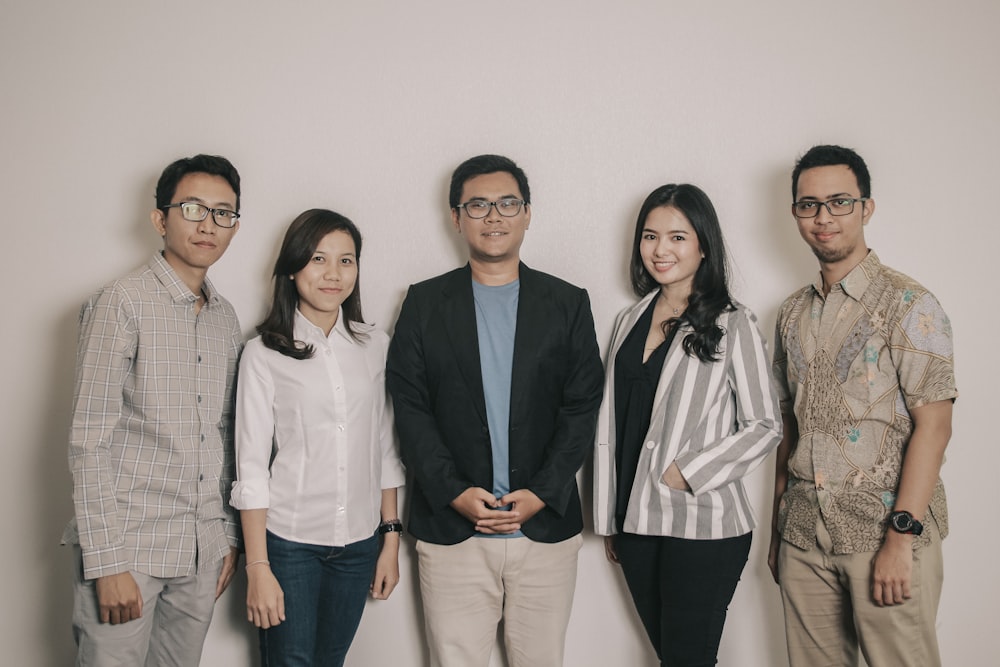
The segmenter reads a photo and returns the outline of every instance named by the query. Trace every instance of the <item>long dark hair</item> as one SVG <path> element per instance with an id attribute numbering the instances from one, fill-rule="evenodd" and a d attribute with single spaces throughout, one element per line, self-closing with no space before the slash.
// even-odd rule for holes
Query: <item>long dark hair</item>
<path id="1" fill-rule="evenodd" d="M 314 352 L 313 346 L 295 340 L 293 334 L 295 312 L 299 301 L 297 288 L 291 276 L 303 269 L 312 257 L 322 239 L 331 232 L 342 231 L 347 233 L 353 238 L 359 271 L 359 275 L 352 292 L 341 305 L 347 331 L 356 341 L 367 338 L 366 334 L 360 334 L 353 329 L 352 323 L 363 322 L 361 308 L 360 285 L 360 261 L 362 245 L 362 238 L 358 229 L 351 220 L 335 212 L 324 209 L 310 209 L 299 215 L 290 225 L 285 235 L 273 273 L 273 296 L 270 309 L 266 317 L 256 328 L 265 346 L 287 356 L 297 359 L 311 358 Z"/>
<path id="2" fill-rule="evenodd" d="M 707 362 L 718 360 L 719 345 L 725 332 L 716 322 L 721 313 L 735 309 L 728 287 L 728 264 L 723 236 L 715 209 L 707 195 L 699 188 L 690 184 L 668 184 L 658 188 L 648 195 L 641 208 L 636 223 L 630 266 L 630 277 L 633 290 L 637 296 L 644 297 L 660 286 L 645 268 L 640 252 L 643 229 L 650 212 L 659 207 L 673 207 L 687 218 L 695 232 L 704 257 L 694 277 L 686 311 L 680 316 L 668 319 L 663 325 L 665 334 L 674 326 L 686 322 L 695 330 L 684 337 L 683 346 L 686 353 Z"/>

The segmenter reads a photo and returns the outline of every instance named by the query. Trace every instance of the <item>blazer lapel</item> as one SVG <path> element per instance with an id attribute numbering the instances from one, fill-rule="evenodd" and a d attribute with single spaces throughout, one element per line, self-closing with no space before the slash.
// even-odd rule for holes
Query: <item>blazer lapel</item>
<path id="1" fill-rule="evenodd" d="M 538 366 L 535 357 L 546 332 L 546 295 L 539 292 L 539 288 L 532 271 L 523 263 L 519 264 L 519 290 L 511 385 L 512 391 L 510 412 L 511 424 L 516 423 L 515 416 L 523 413 L 525 401 L 532 393 L 524 389 L 532 385 Z"/>
<path id="2" fill-rule="evenodd" d="M 442 300 L 441 311 L 448 344 L 454 354 L 458 368 L 470 393 L 483 424 L 487 422 L 475 310 L 470 268 L 467 264 L 464 270 L 455 271 L 453 279 L 448 282 L 442 291 Z"/>

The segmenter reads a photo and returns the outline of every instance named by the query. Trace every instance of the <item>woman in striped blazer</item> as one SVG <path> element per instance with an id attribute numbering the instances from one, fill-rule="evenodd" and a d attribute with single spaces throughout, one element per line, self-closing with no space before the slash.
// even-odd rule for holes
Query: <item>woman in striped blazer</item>
<path id="1" fill-rule="evenodd" d="M 727 608 L 749 554 L 754 515 L 742 481 L 780 441 L 780 416 L 771 380 L 769 358 L 753 314 L 730 297 L 727 281 L 727 261 L 718 217 L 707 195 L 694 185 L 664 185 L 648 195 L 637 218 L 630 269 L 632 287 L 641 300 L 618 316 L 607 360 L 606 384 L 595 443 L 595 531 L 604 536 L 608 560 L 620 564 L 639 615 L 662 665 L 715 665 Z"/>

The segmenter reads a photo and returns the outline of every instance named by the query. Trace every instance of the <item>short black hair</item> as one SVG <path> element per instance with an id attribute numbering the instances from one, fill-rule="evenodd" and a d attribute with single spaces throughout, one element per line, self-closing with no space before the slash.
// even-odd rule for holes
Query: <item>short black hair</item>
<path id="1" fill-rule="evenodd" d="M 238 172 L 229 160 L 220 156 L 200 154 L 192 157 L 178 159 L 163 170 L 156 187 L 156 207 L 166 213 L 166 207 L 171 204 L 179 183 L 186 175 L 194 173 L 204 173 L 224 178 L 236 194 L 236 209 L 238 213 L 240 206 L 240 177 Z"/>
<path id="2" fill-rule="evenodd" d="M 803 171 L 817 167 L 843 165 L 847 166 L 855 176 L 862 198 L 869 198 L 871 194 L 871 178 L 866 164 L 859 154 L 852 149 L 834 145 L 818 145 L 811 148 L 798 160 L 792 174 L 792 186 L 793 202 L 797 197 L 797 184 L 799 176 Z"/>
<path id="3" fill-rule="evenodd" d="M 516 181 L 522 197 L 526 204 L 530 204 L 530 191 L 527 178 L 523 170 L 510 159 L 503 156 L 487 154 L 474 157 L 467 160 L 458 166 L 452 175 L 449 193 L 449 205 L 451 209 L 456 209 L 460 203 L 463 187 L 466 181 L 477 176 L 501 172 L 509 173 Z"/>

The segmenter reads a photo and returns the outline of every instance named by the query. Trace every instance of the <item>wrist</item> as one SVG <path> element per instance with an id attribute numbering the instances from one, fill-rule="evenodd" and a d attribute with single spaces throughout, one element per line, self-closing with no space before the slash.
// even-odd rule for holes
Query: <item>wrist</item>
<path id="1" fill-rule="evenodd" d="M 377 534 L 385 536 L 394 533 L 403 533 L 403 528 L 401 520 L 397 518 L 393 518 L 391 519 L 383 519 L 377 529 Z"/>

